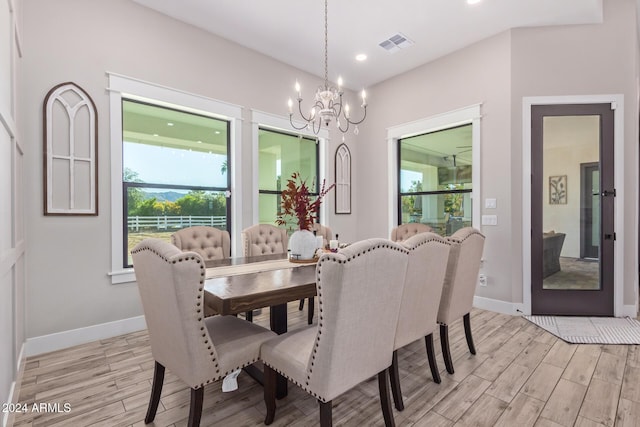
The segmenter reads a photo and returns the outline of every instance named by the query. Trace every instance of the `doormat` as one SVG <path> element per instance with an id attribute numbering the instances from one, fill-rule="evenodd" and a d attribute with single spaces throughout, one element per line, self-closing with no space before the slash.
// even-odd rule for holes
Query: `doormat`
<path id="1" fill-rule="evenodd" d="M 586 344 L 640 344 L 640 321 L 628 317 L 622 318 L 598 317 L 578 317 L 556 316 L 522 316 L 526 319 L 569 343 Z"/>

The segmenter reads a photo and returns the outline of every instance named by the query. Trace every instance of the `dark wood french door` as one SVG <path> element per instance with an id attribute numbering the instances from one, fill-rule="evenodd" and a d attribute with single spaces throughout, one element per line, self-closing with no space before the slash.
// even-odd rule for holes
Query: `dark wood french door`
<path id="1" fill-rule="evenodd" d="M 608 104 L 532 105 L 531 130 L 532 163 L 531 212 L 531 289 L 533 314 L 612 316 L 614 312 L 614 131 L 614 113 Z"/>

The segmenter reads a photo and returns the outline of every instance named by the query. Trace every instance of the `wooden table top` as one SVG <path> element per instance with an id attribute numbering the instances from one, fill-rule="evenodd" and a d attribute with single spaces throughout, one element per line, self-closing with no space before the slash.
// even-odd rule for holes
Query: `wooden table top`
<path id="1" fill-rule="evenodd" d="M 224 315 L 241 313 L 259 308 L 278 305 L 305 298 L 313 297 L 316 293 L 315 275 L 316 267 L 315 263 L 307 265 L 298 265 L 287 268 L 206 279 L 204 288 L 205 292 L 205 304 L 211 308 L 217 313 Z M 209 268 L 220 266 L 241 265 L 253 262 L 260 262 L 286 259 L 286 254 L 210 261 L 205 264 Z"/>

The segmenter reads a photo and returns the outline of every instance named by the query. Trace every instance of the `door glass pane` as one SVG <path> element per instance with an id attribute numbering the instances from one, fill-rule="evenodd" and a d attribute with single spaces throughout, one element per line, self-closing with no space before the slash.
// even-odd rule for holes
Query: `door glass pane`
<path id="1" fill-rule="evenodd" d="M 543 227 L 542 264 L 543 289 L 600 290 L 600 259 L 598 247 L 600 239 L 599 148 L 600 144 L 600 118 L 596 115 L 591 116 L 552 116 L 543 118 L 543 181 L 542 185 Z"/>

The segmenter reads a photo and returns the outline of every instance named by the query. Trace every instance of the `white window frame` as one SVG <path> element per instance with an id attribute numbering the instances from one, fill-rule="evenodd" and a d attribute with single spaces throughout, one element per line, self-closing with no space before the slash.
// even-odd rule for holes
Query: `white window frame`
<path id="1" fill-rule="evenodd" d="M 123 233 L 122 154 L 122 98 L 146 102 L 155 105 L 167 107 L 224 120 L 230 121 L 230 159 L 231 173 L 231 217 L 235 218 L 234 212 L 242 212 L 242 179 L 239 163 L 241 152 L 242 107 L 221 101 L 113 73 L 107 73 L 109 78 L 110 108 L 111 177 L 111 213 L 112 255 L 110 276 L 112 284 L 134 282 L 135 274 L 132 268 L 124 268 L 122 264 Z M 230 233 L 234 252 L 241 246 L 240 239 L 239 221 L 232 220 Z"/>
<path id="2" fill-rule="evenodd" d="M 259 220 L 259 176 L 257 169 L 259 162 L 259 129 L 262 128 L 297 135 L 314 139 L 318 138 L 319 150 L 319 183 L 328 177 L 327 147 L 329 146 L 329 133 L 326 128 L 322 128 L 317 135 L 309 130 L 297 130 L 292 128 L 288 118 L 263 112 L 256 110 L 252 110 L 252 130 L 253 142 L 252 146 L 253 180 L 252 184 L 253 224 L 258 224 Z M 328 203 L 325 200 L 320 206 L 320 215 L 323 225 L 330 227 Z M 304 123 L 298 122 L 294 122 L 297 127 L 302 127 Z"/>
<path id="3" fill-rule="evenodd" d="M 472 124 L 472 190 L 471 194 L 472 206 L 472 226 L 481 230 L 480 212 L 481 188 L 481 104 L 476 104 L 470 106 L 407 123 L 394 126 L 387 128 L 388 166 L 388 226 L 387 235 L 391 234 L 391 230 L 398 225 L 398 145 L 400 139 L 434 132 L 468 124 Z"/>

